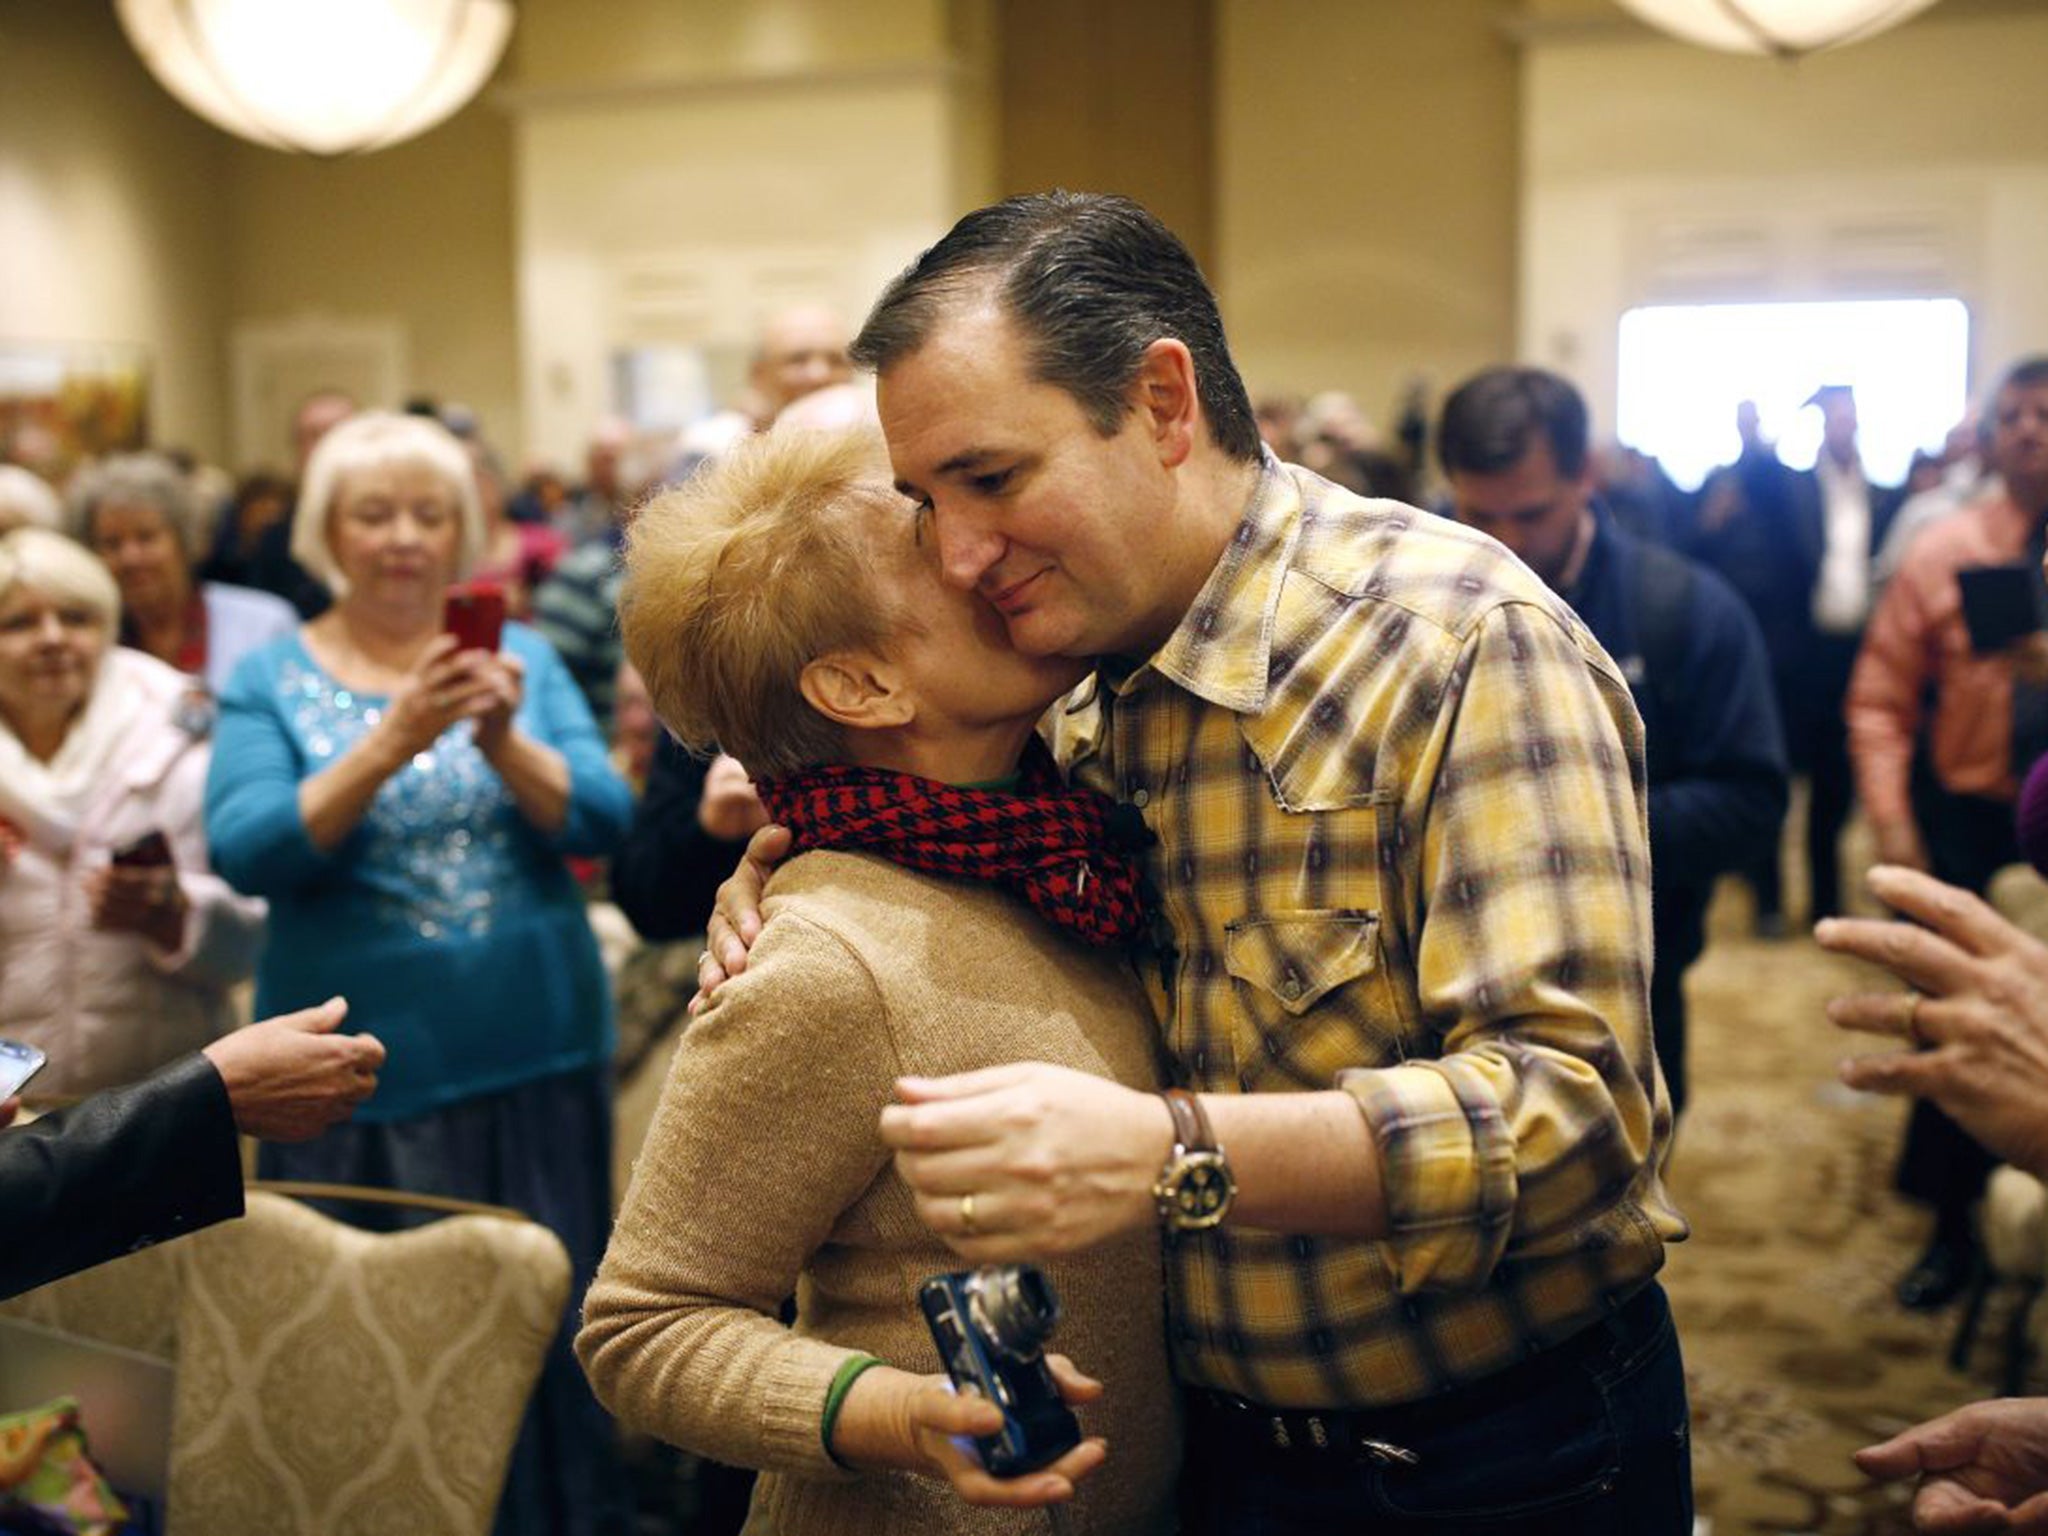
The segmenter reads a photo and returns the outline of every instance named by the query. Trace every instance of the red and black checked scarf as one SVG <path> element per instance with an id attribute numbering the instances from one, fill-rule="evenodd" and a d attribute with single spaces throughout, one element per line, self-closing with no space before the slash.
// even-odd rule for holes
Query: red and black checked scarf
<path id="1" fill-rule="evenodd" d="M 917 870 L 995 883 L 1020 895 L 1055 926 L 1091 945 L 1106 946 L 1134 940 L 1144 923 L 1138 867 L 1111 824 L 1112 801 L 1090 790 L 1066 788 L 1043 745 L 1034 740 L 1020 767 L 1019 782 L 1013 790 L 960 788 L 908 774 L 836 764 L 757 783 L 758 794 L 774 821 L 792 829 L 795 851 L 824 848 L 872 852 Z"/>

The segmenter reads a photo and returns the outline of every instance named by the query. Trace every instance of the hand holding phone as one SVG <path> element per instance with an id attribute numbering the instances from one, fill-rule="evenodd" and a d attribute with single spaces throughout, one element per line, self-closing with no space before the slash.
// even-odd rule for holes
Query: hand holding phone
<path id="1" fill-rule="evenodd" d="M 494 583 L 476 582 L 451 588 L 444 602 L 444 630 L 457 638 L 458 650 L 479 650 L 495 652 L 499 649 L 506 612 L 506 600 L 504 590 Z"/>
<path id="2" fill-rule="evenodd" d="M 15 1097 L 46 1063 L 46 1054 L 35 1046 L 20 1042 L 0 1039 L 0 1103 Z"/>
<path id="3" fill-rule="evenodd" d="M 2038 568 L 2022 563 L 1961 568 L 1956 574 L 1963 615 L 1970 637 L 1972 650 L 1979 655 L 1996 654 L 2044 628 L 2042 578 Z"/>

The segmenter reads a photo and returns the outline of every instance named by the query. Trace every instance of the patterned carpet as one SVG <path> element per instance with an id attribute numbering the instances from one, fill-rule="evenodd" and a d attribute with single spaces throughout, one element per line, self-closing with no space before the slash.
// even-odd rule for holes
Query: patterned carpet
<path id="1" fill-rule="evenodd" d="M 1726 890 L 1714 914 L 1715 941 L 1691 975 L 1693 1103 L 1681 1128 L 1671 1185 L 1696 1234 L 1674 1250 L 1665 1277 L 1680 1325 L 1691 1383 L 1699 1512 L 1713 1536 L 1876 1536 L 1910 1532 L 1906 1490 L 1872 1487 L 1849 1462 L 1849 1451 L 1971 1399 L 1996 1394 L 1997 1297 L 1981 1333 L 1971 1376 L 1952 1374 L 1945 1361 L 1958 1310 L 1922 1317 L 1899 1308 L 1890 1287 L 1925 1238 L 1927 1217 L 1892 1194 L 1888 1182 L 1905 1117 L 1902 1103 L 1851 1093 L 1835 1079 L 1838 1058 L 1876 1045 L 1841 1035 L 1823 1019 L 1824 1000 L 1875 973 L 1823 953 L 1806 938 L 1769 943 L 1747 938 L 1747 898 Z"/>

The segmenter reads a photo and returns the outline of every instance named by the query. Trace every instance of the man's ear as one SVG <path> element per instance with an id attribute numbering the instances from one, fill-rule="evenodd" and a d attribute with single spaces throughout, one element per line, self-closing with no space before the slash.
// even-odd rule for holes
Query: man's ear
<path id="1" fill-rule="evenodd" d="M 1146 348 L 1134 387 L 1134 403 L 1154 440 L 1164 468 L 1176 468 L 1188 458 L 1204 425 L 1193 359 L 1187 345 L 1175 338 L 1160 338 Z"/>
<path id="2" fill-rule="evenodd" d="M 890 729 L 908 724 L 915 716 L 915 705 L 900 674 L 884 657 L 862 650 L 831 653 L 808 662 L 799 678 L 799 688 L 806 702 L 822 716 L 845 728 L 859 730 Z"/>

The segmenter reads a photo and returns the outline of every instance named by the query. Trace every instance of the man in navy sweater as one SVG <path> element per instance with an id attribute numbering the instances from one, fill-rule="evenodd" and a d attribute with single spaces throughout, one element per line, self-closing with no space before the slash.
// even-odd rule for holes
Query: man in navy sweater
<path id="1" fill-rule="evenodd" d="M 1656 965 L 1651 988 L 1652 1028 L 1676 1113 L 1686 1103 L 1684 972 L 1704 947 L 1704 919 L 1714 880 L 1772 851 L 1787 799 L 1785 755 L 1762 638 L 1747 607 L 1719 576 L 1624 531 L 1596 502 L 1589 460 L 1589 420 L 1585 402 L 1568 381 L 1540 369 L 1496 367 L 1467 380 L 1446 401 L 1438 431 L 1438 449 L 1457 519 L 1500 540 L 1572 606 L 1627 677 L 1646 728 Z"/>

